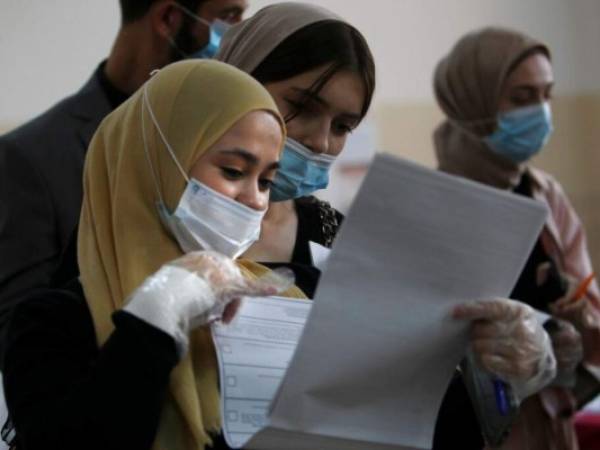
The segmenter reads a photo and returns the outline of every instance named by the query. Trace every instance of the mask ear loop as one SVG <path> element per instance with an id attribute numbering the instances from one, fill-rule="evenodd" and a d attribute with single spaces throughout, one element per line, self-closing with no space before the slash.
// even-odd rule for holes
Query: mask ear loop
<path id="1" fill-rule="evenodd" d="M 493 124 L 497 126 L 498 120 L 497 118 L 490 118 L 467 120 L 453 119 L 448 117 L 447 120 L 450 124 L 465 134 L 476 140 L 480 140 L 485 137 L 480 136 L 469 127 L 484 125 L 491 125 Z"/>
<path id="2" fill-rule="evenodd" d="M 178 3 L 173 4 L 186 15 L 191 18 L 201 23 L 206 26 L 211 30 L 212 24 L 205 19 L 195 14 L 187 8 L 182 5 Z M 168 35 L 167 39 L 170 44 L 181 57 L 185 58 L 189 58 L 191 55 L 181 50 L 172 37 Z"/>
<path id="3" fill-rule="evenodd" d="M 188 184 L 189 180 L 175 156 L 174 153 L 168 144 L 157 122 L 149 103 L 147 95 L 147 81 L 143 88 L 143 104 L 141 110 L 141 116 L 142 136 L 145 153 L 150 169 L 159 201 L 157 202 L 157 206 L 161 220 L 168 230 L 169 228 L 165 215 L 168 215 L 167 207 L 159 187 L 158 175 L 149 153 L 146 133 L 144 109 L 147 109 L 160 135 L 172 158 Z M 153 76 L 157 71 L 157 70 L 151 73 Z"/>
<path id="4" fill-rule="evenodd" d="M 167 39 L 170 44 L 175 51 L 183 58 L 185 59 L 190 57 L 190 55 L 185 52 L 182 51 L 171 36 L 168 36 Z"/>
<path id="5" fill-rule="evenodd" d="M 164 200 L 161 193 L 159 188 L 158 177 L 151 159 L 149 154 L 147 141 L 146 136 L 146 132 L 144 115 L 144 111 L 145 101 L 141 108 L 141 118 L 142 134 L 143 142 L 146 158 L 149 164 L 150 170 L 155 186 L 156 191 L 159 199 L 159 202 L 164 205 Z M 143 96 L 145 100 L 146 92 L 144 88 Z"/>
<path id="6" fill-rule="evenodd" d="M 150 115 L 153 123 L 155 126 L 160 136 L 172 159 L 178 168 L 183 177 L 185 181 L 189 183 L 189 178 L 181 165 L 178 160 L 173 150 L 169 144 L 161 129 L 150 105 L 148 99 L 147 90 L 148 82 L 144 86 L 143 98 L 144 104 Z M 146 141 L 146 136 L 144 131 L 143 138 L 147 156 L 150 160 L 147 146 Z M 144 116 L 142 110 L 142 126 L 144 130 Z M 156 181 L 156 174 L 153 167 L 154 176 Z"/>
<path id="7" fill-rule="evenodd" d="M 203 18 L 199 16 L 184 6 L 178 3 L 175 3 L 175 6 L 191 18 L 192 18 L 202 23 L 208 27 L 210 28 L 212 24 L 210 22 Z"/>
<path id="8" fill-rule="evenodd" d="M 153 117 L 152 111 L 147 98 L 147 82 L 144 86 L 142 95 L 143 99 L 143 103 L 141 107 L 141 117 L 142 137 L 146 158 L 148 162 L 157 194 L 159 200 L 156 203 L 159 217 L 166 230 L 171 233 L 172 237 L 176 239 L 169 218 L 170 214 L 165 203 L 159 187 L 158 176 L 149 153 L 147 140 L 144 113 L 145 106 Z M 162 137 L 162 134 L 156 122 L 154 123 Z M 151 77 L 158 71 L 156 70 L 151 73 Z M 170 152 L 172 156 L 172 158 L 174 153 Z M 180 167 L 177 161 L 176 161 L 178 167 Z M 153 119 L 155 121 L 154 116 Z"/>

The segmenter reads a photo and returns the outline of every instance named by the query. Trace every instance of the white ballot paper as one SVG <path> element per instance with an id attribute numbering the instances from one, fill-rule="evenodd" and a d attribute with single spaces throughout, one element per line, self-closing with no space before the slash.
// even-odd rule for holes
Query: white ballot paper
<path id="1" fill-rule="evenodd" d="M 508 296 L 539 234 L 547 213 L 544 206 L 530 199 L 438 172 L 382 153 L 376 157 L 335 242 L 295 352 L 291 350 L 302 326 L 301 314 L 287 309 L 294 301 L 269 298 L 252 300 L 233 327 L 218 326 L 214 333 L 220 362 L 224 433 L 231 446 L 253 449 L 327 450 L 430 449 L 437 413 L 450 378 L 466 349 L 469 325 L 450 318 L 451 307 L 464 301 Z M 221 333 L 235 334 L 240 326 L 245 329 L 237 334 L 239 341 L 226 343 Z M 252 322 L 260 329 L 252 331 Z"/>
<path id="2" fill-rule="evenodd" d="M 321 271 L 324 271 L 331 251 L 331 249 L 312 241 L 309 241 L 309 247 L 311 256 L 312 264 Z"/>
<path id="3" fill-rule="evenodd" d="M 313 301 L 274 297 L 262 298 L 247 298 L 242 303 L 233 322 L 228 325 L 215 323 L 212 329 L 220 367 L 221 405 L 223 420 L 223 431 L 230 447 L 239 448 L 253 435 L 267 424 L 267 414 L 269 405 L 288 366 L 301 334 Z"/>

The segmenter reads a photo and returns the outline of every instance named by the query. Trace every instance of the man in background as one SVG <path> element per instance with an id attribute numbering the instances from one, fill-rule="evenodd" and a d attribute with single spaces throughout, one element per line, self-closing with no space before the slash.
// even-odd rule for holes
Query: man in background
<path id="1" fill-rule="evenodd" d="M 0 357 L 2 352 L 4 330 L 11 309 L 24 294 L 36 288 L 49 286 L 67 249 L 70 238 L 76 231 L 82 199 L 82 174 L 85 155 L 89 142 L 102 119 L 125 100 L 147 80 L 151 72 L 177 60 L 188 57 L 212 57 L 225 23 L 233 24 L 240 21 L 247 6 L 247 0 L 120 0 L 121 25 L 108 58 L 99 65 L 90 79 L 76 94 L 66 98 L 38 117 L 0 138 Z M 71 275 L 77 274 L 75 251 L 65 256 L 67 269 L 60 269 Z"/>

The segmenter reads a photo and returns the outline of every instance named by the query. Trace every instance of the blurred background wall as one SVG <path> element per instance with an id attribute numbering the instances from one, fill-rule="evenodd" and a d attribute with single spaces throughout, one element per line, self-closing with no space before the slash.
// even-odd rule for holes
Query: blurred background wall
<path id="1" fill-rule="evenodd" d="M 328 198 L 345 210 L 361 177 L 366 160 L 375 151 L 387 151 L 434 167 L 431 134 L 442 116 L 434 101 L 431 86 L 432 73 L 436 63 L 464 32 L 487 25 L 505 25 L 524 31 L 547 43 L 552 50 L 556 82 L 553 104 L 556 130 L 546 150 L 536 159 L 535 164 L 555 175 L 562 183 L 585 223 L 596 268 L 600 266 L 600 65 L 600 0 L 375 0 L 306 0 L 334 10 L 351 22 L 364 33 L 374 52 L 378 73 L 378 87 L 372 110 L 365 125 L 353 134 L 347 154 L 340 162 Z M 79 88 L 109 51 L 119 23 L 118 0 L 55 0 L 51 2 L 28 0 L 5 0 L 2 4 L 0 19 L 0 59 L 3 63 L 0 72 L 0 131 L 9 130 L 46 109 L 56 101 Z M 250 0 L 250 13 L 276 1 Z"/>

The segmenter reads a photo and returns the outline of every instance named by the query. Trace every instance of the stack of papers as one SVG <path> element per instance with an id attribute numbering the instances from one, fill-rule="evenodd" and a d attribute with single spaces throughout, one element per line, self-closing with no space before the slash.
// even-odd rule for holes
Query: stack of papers
<path id="1" fill-rule="evenodd" d="M 313 450 L 430 449 L 437 413 L 450 378 L 466 349 L 469 324 L 451 319 L 450 311 L 454 305 L 470 300 L 506 297 L 511 291 L 538 236 L 546 216 L 545 207 L 535 201 L 432 170 L 389 155 L 377 155 L 336 240 L 312 306 L 306 302 L 274 298 L 247 300 L 233 326 L 216 325 L 213 330 L 220 364 L 223 405 L 223 430 L 232 448 Z"/>

